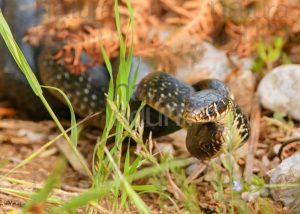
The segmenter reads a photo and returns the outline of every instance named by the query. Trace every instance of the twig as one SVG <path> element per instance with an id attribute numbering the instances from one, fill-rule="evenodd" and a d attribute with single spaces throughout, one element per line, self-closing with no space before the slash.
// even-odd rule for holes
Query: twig
<path id="1" fill-rule="evenodd" d="M 256 149 L 259 138 L 260 132 L 260 127 L 261 111 L 258 99 L 255 95 L 253 102 L 251 112 L 250 124 L 251 128 L 251 135 L 249 141 L 249 146 L 248 153 L 246 159 L 246 163 L 244 175 L 247 182 L 249 182 L 252 175 L 252 172 L 254 164 L 254 153 Z"/>
<path id="2" fill-rule="evenodd" d="M 187 178 L 187 183 L 191 183 L 193 181 L 207 168 L 207 164 L 200 163 L 190 176 Z"/>

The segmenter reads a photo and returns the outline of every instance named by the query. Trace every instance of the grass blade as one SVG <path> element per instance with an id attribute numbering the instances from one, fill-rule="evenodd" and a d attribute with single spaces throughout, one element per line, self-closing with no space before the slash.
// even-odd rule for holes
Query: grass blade
<path id="1" fill-rule="evenodd" d="M 43 86 L 43 88 L 44 88 L 55 91 L 61 94 L 65 100 L 67 104 L 70 111 L 71 119 L 71 140 L 74 146 L 76 147 L 78 142 L 78 128 L 77 126 L 75 112 L 70 101 L 64 92 L 58 88 L 53 87 L 49 86 Z"/>

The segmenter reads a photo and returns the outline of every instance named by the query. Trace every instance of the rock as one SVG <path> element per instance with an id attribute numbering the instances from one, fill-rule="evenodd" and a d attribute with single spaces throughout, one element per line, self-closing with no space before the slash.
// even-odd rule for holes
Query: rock
<path id="1" fill-rule="evenodd" d="M 186 79 L 188 82 L 196 79 L 213 78 L 217 78 L 223 81 L 230 72 L 230 70 L 227 57 L 225 53 L 218 50 L 211 45 L 207 43 L 203 43 L 202 45 L 196 45 L 195 48 L 191 54 L 194 56 L 192 61 L 186 63 L 177 70 L 176 74 L 179 79 Z"/>
<path id="2" fill-rule="evenodd" d="M 270 184 L 277 185 L 287 185 L 292 183 L 299 182 L 300 178 L 300 151 L 294 155 L 286 159 L 279 165 L 276 168 L 269 172 L 270 176 Z M 300 213 L 300 185 L 296 185 L 298 186 L 291 187 L 271 188 L 271 194 L 273 198 L 277 201 L 283 202 L 285 206 L 293 209 L 293 213 Z"/>
<path id="3" fill-rule="evenodd" d="M 158 147 L 156 151 L 155 149 L 155 152 L 161 152 L 163 154 L 167 155 L 174 156 L 175 151 L 173 145 L 169 143 L 158 143 L 157 146 Z"/>
<path id="4" fill-rule="evenodd" d="M 236 102 L 242 109 L 247 115 L 249 115 L 251 110 L 253 100 L 253 96 L 255 91 L 255 79 L 252 72 L 249 70 L 242 70 L 236 77 L 231 79 L 227 84 L 230 90 L 234 96 Z"/>
<path id="5" fill-rule="evenodd" d="M 283 65 L 274 69 L 268 74 L 263 78 L 259 85 L 258 89 L 258 93 L 261 103 L 264 107 L 273 111 L 282 112 L 287 114 L 300 121 L 300 98 L 299 94 L 300 88 L 300 65 L 293 64 L 295 65 Z"/>
<path id="6" fill-rule="evenodd" d="M 241 196 L 244 201 L 251 202 L 255 201 L 260 195 L 260 192 L 256 191 L 257 192 L 243 192 Z"/>
<path id="7" fill-rule="evenodd" d="M 234 95 L 236 103 L 240 105 L 243 110 L 247 114 L 249 114 L 251 109 L 251 104 L 253 100 L 253 96 L 255 89 L 255 79 L 251 71 L 250 72 L 253 62 L 253 60 L 249 58 L 238 58 L 233 56 L 231 57 L 226 54 L 226 52 L 218 49 L 212 45 L 206 42 L 199 45 L 195 44 L 189 53 L 184 58 L 184 65 L 178 68 L 175 73 L 176 77 L 181 80 L 190 84 L 193 84 L 202 79 L 212 78 L 217 79 L 223 81 L 228 80 L 228 77 L 231 77 L 232 71 L 238 69 L 239 73 L 233 76 L 235 77 L 229 78 L 227 84 L 231 91 Z"/>
<path id="8" fill-rule="evenodd" d="M 219 80 L 224 81 L 229 74 L 230 74 L 232 70 L 231 65 L 233 63 L 241 69 L 239 70 L 250 70 L 252 63 L 250 59 L 244 58 L 246 59 L 229 58 L 225 51 L 219 50 L 212 45 L 206 42 L 205 42 L 200 45 L 195 45 L 186 58 L 189 60 L 175 72 L 178 78 L 185 81 L 189 83 L 194 83 L 198 80 L 208 78 L 214 78 Z"/>
<path id="9" fill-rule="evenodd" d="M 191 176 L 194 172 L 195 174 L 195 171 L 199 168 L 199 164 L 201 164 L 201 161 L 197 159 L 195 159 L 195 162 L 194 162 L 186 168 L 185 173 L 189 176 Z"/>

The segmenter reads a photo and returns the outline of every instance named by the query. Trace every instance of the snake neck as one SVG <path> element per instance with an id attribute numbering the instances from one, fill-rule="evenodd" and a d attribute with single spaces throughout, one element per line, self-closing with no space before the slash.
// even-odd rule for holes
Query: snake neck
<path id="1" fill-rule="evenodd" d="M 185 106 L 185 101 L 190 98 L 191 94 L 195 92 L 195 89 L 187 84 L 179 81 L 171 75 L 161 72 L 157 72 L 149 75 L 142 80 L 137 90 L 137 95 L 138 99 L 144 102 L 148 105 L 162 114 L 165 115 L 177 124 L 183 128 L 187 128 L 189 124 L 185 121 L 183 117 L 183 113 Z"/>
<path id="2" fill-rule="evenodd" d="M 227 139 L 226 138 L 227 145 L 225 145 L 225 146 L 228 151 L 232 151 L 242 146 L 246 141 L 249 137 L 250 133 L 250 127 L 249 122 L 247 116 L 243 113 L 241 109 L 237 104 L 233 104 L 232 109 L 232 110 L 227 113 L 224 117 L 217 121 L 215 122 L 217 123 L 224 126 L 225 128 L 224 132 L 226 133 L 225 135 Z"/>

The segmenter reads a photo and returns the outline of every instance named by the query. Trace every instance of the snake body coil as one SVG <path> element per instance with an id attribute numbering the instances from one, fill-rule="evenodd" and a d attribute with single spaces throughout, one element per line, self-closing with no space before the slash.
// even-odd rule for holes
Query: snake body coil
<path id="1" fill-rule="evenodd" d="M 143 101 L 161 113 L 166 115 L 182 127 L 187 128 L 187 132 L 186 145 L 189 152 L 194 156 L 200 159 L 205 159 L 214 157 L 231 145 L 231 149 L 235 149 L 241 146 L 248 139 L 250 132 L 250 126 L 246 115 L 242 112 L 240 108 L 230 97 L 230 93 L 227 87 L 221 81 L 215 80 L 204 80 L 197 83 L 193 87 L 179 81 L 169 74 L 163 73 L 153 73 L 144 78 L 139 85 L 137 93 L 139 99 Z"/>

